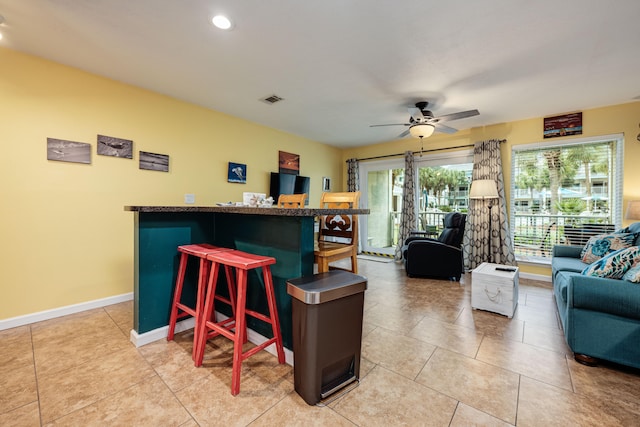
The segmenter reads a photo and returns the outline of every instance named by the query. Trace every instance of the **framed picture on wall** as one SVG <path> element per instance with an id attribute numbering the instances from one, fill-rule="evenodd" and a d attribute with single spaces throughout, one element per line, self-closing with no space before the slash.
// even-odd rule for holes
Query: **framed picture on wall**
<path id="1" fill-rule="evenodd" d="M 119 138 L 102 135 L 97 135 L 97 154 L 101 155 L 125 158 L 132 159 L 132 153 L 133 141 Z"/>
<path id="2" fill-rule="evenodd" d="M 241 164 L 232 162 L 228 162 L 228 182 L 235 183 L 239 183 L 246 184 L 247 168 L 246 164 Z"/>
<path id="3" fill-rule="evenodd" d="M 331 191 L 331 181 L 329 177 L 323 177 L 322 180 L 322 190 L 323 192 L 327 192 Z"/>
<path id="4" fill-rule="evenodd" d="M 299 175 L 300 167 L 300 156 L 296 154 L 279 151 L 279 172 L 281 173 Z"/>
<path id="5" fill-rule="evenodd" d="M 169 172 L 169 155 L 160 154 L 142 151 L 139 151 L 139 169 L 165 172 Z"/>
<path id="6" fill-rule="evenodd" d="M 47 159 L 50 160 L 68 162 L 90 164 L 91 162 L 91 148 L 90 144 L 86 143 L 51 138 L 47 138 Z"/>
<path id="7" fill-rule="evenodd" d="M 543 138 L 551 138 L 582 134 L 582 112 L 578 112 L 557 116 L 544 118 Z"/>

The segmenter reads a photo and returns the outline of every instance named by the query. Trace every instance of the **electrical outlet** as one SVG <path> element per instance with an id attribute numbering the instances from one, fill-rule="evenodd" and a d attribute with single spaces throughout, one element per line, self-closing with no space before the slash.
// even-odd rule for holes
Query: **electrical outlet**
<path id="1" fill-rule="evenodd" d="M 185 204 L 194 204 L 195 202 L 195 194 L 185 194 L 184 196 L 184 200 Z"/>

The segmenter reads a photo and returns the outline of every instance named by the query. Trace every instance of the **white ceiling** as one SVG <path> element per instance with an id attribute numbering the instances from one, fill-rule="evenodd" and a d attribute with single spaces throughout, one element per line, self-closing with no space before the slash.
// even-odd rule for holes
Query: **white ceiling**
<path id="1" fill-rule="evenodd" d="M 478 108 L 479 116 L 446 123 L 455 128 L 462 129 L 640 100 L 640 0 L 475 0 L 319 0 L 0 0 L 2 45 L 157 92 L 327 144 L 346 147 L 393 140 L 405 127 L 368 127 L 372 124 L 406 122 L 410 116 L 406 108 L 421 100 L 428 100 L 435 116 Z M 233 30 L 225 33 L 209 24 L 212 15 L 225 12 L 236 24 Z M 285 100 L 270 106 L 258 100 L 275 93 Z"/>

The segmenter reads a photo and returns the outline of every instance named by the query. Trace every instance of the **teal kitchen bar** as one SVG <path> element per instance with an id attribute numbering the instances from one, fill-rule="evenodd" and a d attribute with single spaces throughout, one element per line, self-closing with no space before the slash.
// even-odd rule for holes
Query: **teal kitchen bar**
<path id="1" fill-rule="evenodd" d="M 134 212 L 134 330 L 138 337 L 168 326 L 171 303 L 179 261 L 177 246 L 196 243 L 208 243 L 256 254 L 274 257 L 278 262 L 272 266 L 272 272 L 284 344 L 285 348 L 292 349 L 291 299 L 286 290 L 286 281 L 293 278 L 312 275 L 314 266 L 314 217 L 333 214 L 369 214 L 369 209 L 293 209 L 249 207 L 135 206 L 125 206 L 125 210 Z M 252 271 L 249 276 L 247 307 L 263 313 L 267 313 L 267 303 L 263 292 L 251 292 L 264 286 L 256 271 Z M 194 263 L 188 266 L 183 293 L 183 301 L 194 305 L 198 266 Z M 249 317 L 248 327 L 266 337 L 271 337 L 270 326 Z M 223 314 L 231 314 L 227 307 L 220 307 Z M 219 280 L 225 280 L 221 274 Z"/>

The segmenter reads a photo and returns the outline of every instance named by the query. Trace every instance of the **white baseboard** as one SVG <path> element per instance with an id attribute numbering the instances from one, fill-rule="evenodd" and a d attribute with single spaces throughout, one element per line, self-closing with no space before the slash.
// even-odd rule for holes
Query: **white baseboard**
<path id="1" fill-rule="evenodd" d="M 137 347 L 145 345 L 159 340 L 166 339 L 168 331 L 168 326 L 164 326 L 142 334 L 138 334 L 135 330 L 131 330 L 130 335 L 130 341 Z M 268 338 L 251 329 L 247 329 L 247 340 L 256 345 L 260 345 L 269 339 Z M 194 318 L 190 318 L 176 323 L 175 334 L 194 327 Z M 285 347 L 284 350 L 286 363 L 293 366 L 293 352 Z M 265 350 L 270 353 L 277 356 L 275 345 L 269 345 Z M 217 312 L 217 319 L 223 320 L 229 317 Z"/>
<path id="2" fill-rule="evenodd" d="M 140 334 L 138 334 L 133 328 L 130 332 L 130 340 L 136 347 L 140 347 L 150 343 L 164 339 L 167 337 L 169 327 L 168 325 Z M 191 317 L 176 323 L 175 334 L 193 328 L 195 323 L 194 318 Z"/>
<path id="3" fill-rule="evenodd" d="M 547 275 L 535 274 L 531 273 L 527 273 L 519 272 L 519 277 L 527 279 L 536 280 L 540 281 L 551 282 L 551 277 Z"/>
<path id="4" fill-rule="evenodd" d="M 68 315 L 88 310 L 107 306 L 131 300 L 133 299 L 133 292 L 114 296 L 71 305 L 11 318 L 0 320 L 0 330 L 4 330 L 38 322 Z"/>

